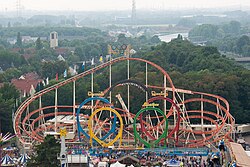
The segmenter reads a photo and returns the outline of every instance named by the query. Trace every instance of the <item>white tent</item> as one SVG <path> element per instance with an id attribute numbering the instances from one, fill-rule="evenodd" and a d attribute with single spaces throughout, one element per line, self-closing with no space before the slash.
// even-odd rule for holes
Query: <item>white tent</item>
<path id="1" fill-rule="evenodd" d="M 117 161 L 117 162 L 110 165 L 110 167 L 125 167 L 127 165 L 123 164 L 122 164 Z"/>
<path id="2" fill-rule="evenodd" d="M 166 161 L 162 164 L 165 165 L 167 165 L 169 167 L 179 167 L 180 165 L 180 161 L 174 160 L 176 159 L 172 159 L 168 161 Z"/>
<path id="3" fill-rule="evenodd" d="M 14 166 L 15 164 L 12 158 L 7 154 L 1 159 L 1 166 Z"/>
<path id="4" fill-rule="evenodd" d="M 98 167 L 107 167 L 108 165 L 108 163 L 106 162 L 99 162 L 98 165 Z"/>
<path id="5" fill-rule="evenodd" d="M 30 158 L 27 154 L 23 154 L 18 160 L 18 162 L 20 162 L 22 164 L 28 163 L 27 162 Z"/>

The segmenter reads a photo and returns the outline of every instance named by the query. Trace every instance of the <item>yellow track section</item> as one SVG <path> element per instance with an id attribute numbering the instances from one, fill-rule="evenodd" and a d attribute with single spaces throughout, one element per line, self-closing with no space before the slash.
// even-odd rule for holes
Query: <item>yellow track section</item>
<path id="1" fill-rule="evenodd" d="M 122 140 L 123 124 L 123 123 L 121 115 L 114 109 L 113 109 L 109 107 L 104 107 L 100 108 L 94 111 L 90 117 L 89 116 L 88 125 L 90 138 L 89 142 L 90 140 L 90 144 L 92 147 L 93 139 L 99 143 L 102 147 L 106 147 L 111 146 L 119 139 L 120 139 L 119 144 L 120 147 L 122 143 Z M 93 117 L 99 112 L 103 110 L 113 112 L 118 117 L 120 121 L 120 126 L 119 131 L 117 135 L 113 140 L 108 143 L 105 142 L 96 137 L 96 136 L 93 131 L 92 128 Z"/>

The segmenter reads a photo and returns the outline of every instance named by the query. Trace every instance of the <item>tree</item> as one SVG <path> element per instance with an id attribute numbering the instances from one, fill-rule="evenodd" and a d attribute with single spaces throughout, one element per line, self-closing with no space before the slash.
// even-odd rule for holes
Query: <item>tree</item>
<path id="1" fill-rule="evenodd" d="M 19 97 L 19 93 L 15 86 L 12 84 L 8 83 L 4 83 L 4 84 L 0 89 L 0 93 L 2 93 L 3 97 L 4 100 L 13 99 L 15 99 Z"/>
<path id="2" fill-rule="evenodd" d="M 12 126 L 11 127 L 12 123 L 11 118 L 13 106 L 15 104 L 15 100 L 13 99 L 9 99 L 5 100 L 3 97 L 3 94 L 0 93 L 0 131 L 4 133 L 11 132 L 13 131 Z"/>
<path id="3" fill-rule="evenodd" d="M 36 41 L 36 50 L 39 50 L 43 48 L 41 47 L 43 47 L 39 36 Z"/>
<path id="4" fill-rule="evenodd" d="M 12 123 L 11 119 L 13 107 L 15 104 L 15 98 L 16 100 L 19 96 L 19 93 L 17 89 L 14 86 L 14 85 L 8 83 L 4 83 L 4 84 L 0 89 L 0 132 L 5 132 L 3 133 L 11 132 L 13 131 L 12 126 L 10 126 Z"/>
<path id="5" fill-rule="evenodd" d="M 22 38 L 20 34 L 20 32 L 18 32 L 17 36 L 17 40 L 16 45 L 21 48 L 22 46 Z"/>
<path id="6" fill-rule="evenodd" d="M 236 34 L 236 35 L 240 33 L 241 26 L 240 22 L 236 21 L 230 21 L 232 22 L 222 25 L 222 28 L 225 33 L 232 34 Z"/>
<path id="7" fill-rule="evenodd" d="M 193 19 L 188 18 L 184 18 L 180 20 L 177 25 L 178 26 L 191 28 L 195 26 L 196 25 L 196 21 Z"/>
<path id="8" fill-rule="evenodd" d="M 161 42 L 161 41 L 157 35 L 155 35 L 149 40 L 153 43 L 156 44 Z"/>
<path id="9" fill-rule="evenodd" d="M 183 38 L 181 34 L 178 34 L 177 39 L 182 40 L 183 40 Z"/>
<path id="10" fill-rule="evenodd" d="M 141 44 L 145 44 L 147 41 L 147 37 L 145 35 L 141 35 L 138 39 Z"/>
<path id="11" fill-rule="evenodd" d="M 48 136 L 50 135 L 46 136 L 42 144 L 36 146 L 35 149 L 36 154 L 32 156 L 30 161 L 28 162 L 27 166 L 30 167 L 38 166 L 41 167 L 46 167 L 50 166 L 51 167 L 55 167 L 60 166 L 60 163 L 58 159 L 57 161 L 57 154 L 60 153 L 60 145 L 54 137 L 55 136 Z"/>
<path id="12" fill-rule="evenodd" d="M 207 24 L 202 24 L 204 25 L 200 25 L 193 28 L 189 33 L 189 37 L 196 38 L 200 38 L 202 40 L 206 40 L 213 39 L 218 37 L 217 31 L 219 27 L 217 25 Z"/>
<path id="13" fill-rule="evenodd" d="M 119 34 L 118 37 L 117 42 L 123 44 L 128 44 L 128 41 L 125 35 L 126 34 Z"/>
<path id="14" fill-rule="evenodd" d="M 244 35 L 238 39 L 236 43 L 237 51 L 237 53 L 242 54 L 243 52 L 243 48 L 245 45 L 249 45 L 250 43 L 250 38 L 248 36 Z"/>
<path id="15" fill-rule="evenodd" d="M 56 61 L 54 62 L 45 62 L 42 64 L 41 71 L 41 75 L 45 78 L 49 77 L 50 78 L 55 78 L 57 72 L 59 75 L 63 74 L 63 73 L 68 67 L 68 66 L 65 61 Z"/>

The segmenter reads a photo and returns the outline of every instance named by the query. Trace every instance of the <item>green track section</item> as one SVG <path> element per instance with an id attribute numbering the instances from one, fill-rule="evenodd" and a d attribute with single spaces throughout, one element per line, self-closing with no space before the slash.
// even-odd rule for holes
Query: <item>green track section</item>
<path id="1" fill-rule="evenodd" d="M 166 116 L 162 110 L 158 108 L 151 107 L 147 107 L 142 109 L 136 114 L 136 115 L 134 119 L 133 127 L 135 139 L 135 146 L 137 143 L 137 139 L 144 144 L 146 148 L 153 148 L 157 147 L 157 145 L 162 139 L 166 139 L 164 141 L 164 146 L 162 147 L 166 147 L 166 140 L 168 132 L 168 120 Z M 140 114 L 142 114 L 144 112 L 148 111 L 152 111 L 152 110 L 156 111 L 161 114 L 163 115 L 165 121 L 165 125 L 163 134 L 156 140 L 151 143 L 148 142 L 142 139 L 139 133 L 137 132 L 136 127 L 136 121 Z"/>

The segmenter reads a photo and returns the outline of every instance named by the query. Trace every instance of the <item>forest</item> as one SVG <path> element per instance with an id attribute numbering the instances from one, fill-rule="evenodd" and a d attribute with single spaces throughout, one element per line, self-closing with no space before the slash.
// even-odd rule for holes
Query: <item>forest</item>
<path id="1" fill-rule="evenodd" d="M 220 54 L 216 47 L 206 46 L 195 46 L 187 40 L 176 39 L 169 43 L 164 43 L 155 47 L 152 51 L 139 55 L 158 64 L 168 71 L 175 85 L 179 88 L 187 89 L 215 94 L 219 95 L 227 99 L 230 105 L 230 111 L 235 118 L 237 123 L 248 123 L 250 119 L 250 71 L 237 64 L 234 60 L 231 60 Z"/>
<path id="2" fill-rule="evenodd" d="M 226 52 L 230 52 L 246 57 L 250 56 L 250 40 L 248 35 L 249 33 L 249 27 L 247 26 L 241 25 L 241 23 L 237 21 L 230 21 L 232 22 L 217 25 L 215 24 L 204 24 L 196 26 L 191 30 L 190 29 L 189 36 L 190 40 L 194 42 L 198 42 L 198 43 L 202 41 L 206 43 L 206 45 L 210 46 L 214 46 L 218 48 L 221 51 Z"/>
<path id="3" fill-rule="evenodd" d="M 187 89 L 215 94 L 219 95 L 227 99 L 230 104 L 230 111 L 236 119 L 236 123 L 247 123 L 250 119 L 250 71 L 242 67 L 233 60 L 227 58 L 219 52 L 217 48 L 212 46 L 196 46 L 187 40 L 183 40 L 181 36 L 169 43 L 160 42 L 157 36 L 151 37 L 143 36 L 136 38 L 128 38 L 121 34 L 117 37 L 116 44 L 132 44 L 132 47 L 138 52 L 132 56 L 149 60 L 163 67 L 169 74 L 177 88 Z M 12 131 L 12 114 L 19 106 L 15 103 L 24 100 L 19 98 L 18 91 L 9 83 L 12 78 L 17 78 L 24 73 L 32 71 L 36 71 L 41 77 L 45 78 L 49 76 L 51 85 L 58 82 L 63 79 L 63 71 L 76 61 L 91 60 L 93 56 L 98 58 L 100 54 L 107 55 L 107 45 L 115 42 L 108 39 L 106 35 L 102 36 L 102 42 L 97 38 L 93 37 L 91 41 L 85 39 L 69 41 L 65 40 L 59 41 L 60 47 L 75 47 L 75 53 L 69 53 L 64 62 L 56 60 L 57 55 L 54 50 L 49 48 L 47 41 L 41 41 L 37 39 L 36 43 L 28 46 L 35 49 L 33 57 L 25 61 L 23 55 L 28 47 L 21 46 L 22 52 L 14 53 L 9 50 L 10 46 L 6 47 L 3 44 L 0 48 L 0 67 L 4 64 L 10 64 L 10 66 L 6 66 L 3 72 L 0 73 L 0 82 L 5 83 L 0 89 L 0 120 L 2 132 Z M 95 89 L 100 89 L 104 86 L 108 76 L 98 73 L 95 79 Z M 73 102 L 65 97 L 70 97 L 68 94 L 72 88 L 66 85 L 63 89 L 64 93 L 59 95 L 61 99 L 59 103 L 70 104 Z M 124 70 L 125 64 L 118 66 L 114 66 L 114 75 L 118 82 Z M 85 98 L 81 96 L 86 93 L 89 89 L 86 85 L 76 91 L 77 100 Z M 132 64 L 133 68 L 131 72 L 135 77 L 140 75 L 140 69 L 145 68 L 137 64 Z M 45 103 L 51 103 L 53 97 L 48 94 Z M 95 53 L 89 53 L 87 48 L 96 48 Z M 153 78 L 157 78 L 157 74 L 152 72 L 149 77 Z M 59 73 L 59 81 L 55 80 L 55 73 Z M 155 79 L 154 83 L 161 82 L 159 79 Z M 80 85 L 86 81 L 81 80 L 78 84 Z M 45 58 L 52 61 L 40 61 Z M 89 65 L 85 68 L 91 68 Z"/>

